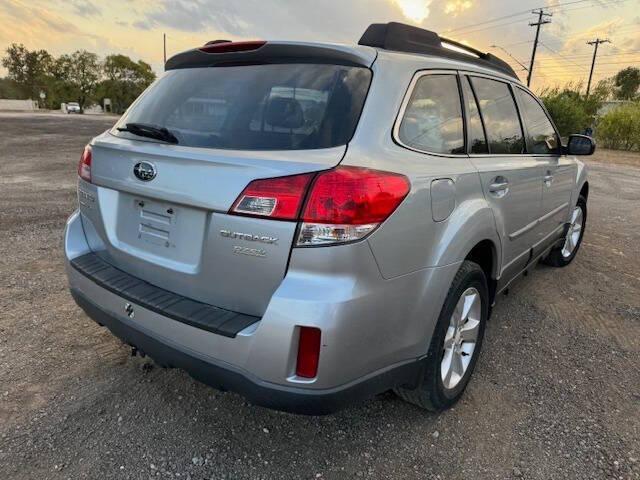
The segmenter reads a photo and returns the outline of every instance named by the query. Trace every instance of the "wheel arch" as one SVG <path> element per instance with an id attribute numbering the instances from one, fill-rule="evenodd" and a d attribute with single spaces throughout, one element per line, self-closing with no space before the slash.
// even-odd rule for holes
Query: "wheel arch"
<path id="1" fill-rule="evenodd" d="M 582 195 L 586 200 L 588 199 L 589 191 L 589 182 L 585 180 L 580 189 L 580 195 Z"/>
<path id="2" fill-rule="evenodd" d="M 464 259 L 474 262 L 479 265 L 485 274 L 489 289 L 489 296 L 490 304 L 492 304 L 494 299 L 497 285 L 497 279 L 499 270 L 498 255 L 498 250 L 495 243 L 490 239 L 484 239 L 475 244 Z"/>

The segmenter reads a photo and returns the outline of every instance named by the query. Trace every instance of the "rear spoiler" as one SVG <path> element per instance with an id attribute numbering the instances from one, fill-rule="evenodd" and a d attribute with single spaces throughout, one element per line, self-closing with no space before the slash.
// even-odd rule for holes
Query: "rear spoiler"
<path id="1" fill-rule="evenodd" d="M 306 43 L 270 42 L 259 41 L 243 42 L 212 41 L 199 48 L 192 49 L 175 55 L 168 60 L 165 65 L 165 70 L 171 70 L 189 68 L 259 64 L 303 63 L 313 64 L 329 64 L 351 66 L 370 67 L 375 57 L 375 51 L 366 51 L 348 47 Z"/>

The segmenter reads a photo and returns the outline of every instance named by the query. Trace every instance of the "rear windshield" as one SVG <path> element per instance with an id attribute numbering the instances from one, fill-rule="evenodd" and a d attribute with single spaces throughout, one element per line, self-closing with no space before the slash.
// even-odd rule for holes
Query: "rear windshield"
<path id="1" fill-rule="evenodd" d="M 345 145 L 351 139 L 357 124 L 371 79 L 371 71 L 365 68 L 330 65 L 300 64 L 274 64 L 183 69 L 168 71 L 134 103 L 117 125 L 122 128 L 128 123 L 142 123 L 165 128 L 175 135 L 179 145 L 210 148 L 253 150 L 319 149 Z M 119 132 L 114 128 L 114 134 L 130 138 L 143 139 L 126 132 Z"/>

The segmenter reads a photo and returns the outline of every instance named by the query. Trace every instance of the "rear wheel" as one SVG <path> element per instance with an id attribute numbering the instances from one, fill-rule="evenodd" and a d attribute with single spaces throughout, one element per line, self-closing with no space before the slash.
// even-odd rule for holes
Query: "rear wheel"
<path id="1" fill-rule="evenodd" d="M 425 373 L 416 389 L 398 388 L 394 391 L 405 400 L 428 410 L 437 411 L 450 407 L 461 397 L 471 377 L 481 348 L 488 311 L 489 302 L 487 280 L 481 267 L 474 262 L 464 261 L 454 279 L 448 293 L 433 334 L 426 361 Z"/>
<path id="2" fill-rule="evenodd" d="M 570 223 L 562 245 L 553 249 L 544 260 L 546 264 L 557 267 L 563 267 L 568 265 L 575 257 L 580 247 L 584 233 L 586 224 L 587 210 L 586 199 L 582 196 L 580 196 L 571 216 Z"/>

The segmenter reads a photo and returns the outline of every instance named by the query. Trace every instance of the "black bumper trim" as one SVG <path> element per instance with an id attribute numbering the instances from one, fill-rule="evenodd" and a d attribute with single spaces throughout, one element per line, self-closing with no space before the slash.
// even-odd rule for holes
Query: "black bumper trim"
<path id="1" fill-rule="evenodd" d="M 184 297 L 155 286 L 145 281 L 139 279 L 112 266 L 94 253 L 89 253 L 71 260 L 71 266 L 80 273 L 99 285 L 125 299 L 133 302 L 145 308 L 178 321 L 200 329 L 232 338 L 245 328 L 259 321 L 261 318 L 231 311 Z"/>
<path id="2" fill-rule="evenodd" d="M 288 412 L 309 415 L 323 415 L 335 412 L 354 402 L 361 401 L 400 385 L 415 386 L 423 374 L 423 360 L 403 364 L 360 382 L 344 387 L 327 390 L 316 390 L 279 386 L 251 378 L 237 371 L 208 362 L 164 343 L 122 322 L 116 315 L 106 311 L 94 303 L 78 290 L 72 288 L 71 293 L 77 304 L 97 323 L 108 328 L 118 338 L 148 355 L 160 366 L 185 370 L 193 378 L 217 389 L 231 391 L 241 394 L 253 404 Z"/>

